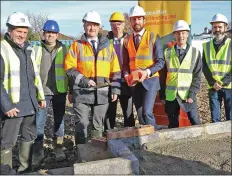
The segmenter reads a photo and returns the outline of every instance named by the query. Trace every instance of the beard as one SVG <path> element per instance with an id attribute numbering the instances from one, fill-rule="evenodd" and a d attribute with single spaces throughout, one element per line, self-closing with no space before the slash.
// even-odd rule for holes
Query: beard
<path id="1" fill-rule="evenodd" d="M 140 32 L 143 28 L 144 27 L 138 24 L 137 24 L 133 26 L 133 30 L 136 32 Z"/>

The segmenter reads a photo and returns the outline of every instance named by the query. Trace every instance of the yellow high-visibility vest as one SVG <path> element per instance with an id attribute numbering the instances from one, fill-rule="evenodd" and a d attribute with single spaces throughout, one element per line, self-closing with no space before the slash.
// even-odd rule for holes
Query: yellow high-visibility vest
<path id="1" fill-rule="evenodd" d="M 5 40 L 1 40 L 1 54 L 4 61 L 4 67 L 5 65 L 4 72 L 4 78 L 3 85 L 7 92 L 10 96 L 13 103 L 18 103 L 20 100 L 20 60 L 13 50 L 9 43 Z M 27 50 L 32 50 L 31 57 L 30 56 L 33 66 L 33 67 L 35 74 L 35 81 L 34 83 L 37 90 L 37 97 L 38 101 L 45 100 L 45 98 L 42 85 L 37 66 L 35 60 L 35 54 L 34 50 L 30 47 L 28 47 Z"/>
<path id="2" fill-rule="evenodd" d="M 222 80 L 227 73 L 231 72 L 232 59 L 231 56 L 231 39 L 229 38 L 227 38 L 224 45 L 221 47 L 217 54 L 216 53 L 215 48 L 214 50 L 213 40 L 203 44 L 203 49 L 207 65 L 208 65 L 210 72 L 211 70 L 212 76 L 213 78 L 222 85 Z M 231 81 L 230 84 L 227 86 L 223 86 L 223 88 L 231 89 L 232 87 Z M 208 88 L 212 88 L 212 86 L 208 85 Z"/>
<path id="3" fill-rule="evenodd" d="M 191 86 L 193 74 L 192 73 L 195 66 L 198 55 L 198 51 L 197 49 L 190 46 L 189 50 L 188 51 L 181 64 L 180 64 L 178 56 L 176 54 L 174 46 L 170 47 L 172 48 L 166 48 L 164 54 L 167 67 L 167 71 L 166 86 L 165 92 L 166 96 L 166 100 L 171 101 L 175 100 L 177 93 L 182 100 L 186 100 L 188 95 L 190 86 Z"/>
<path id="4" fill-rule="evenodd" d="M 61 93 L 66 93 L 68 90 L 68 79 L 66 74 L 64 70 L 64 56 L 65 58 L 63 51 L 62 46 L 58 48 L 55 60 L 55 69 L 56 87 L 58 92 Z M 36 63 L 38 67 L 39 72 L 40 72 L 40 68 L 42 56 L 42 45 L 39 45 L 34 47 L 36 55 Z M 66 46 L 67 52 L 69 47 L 70 46 Z"/>

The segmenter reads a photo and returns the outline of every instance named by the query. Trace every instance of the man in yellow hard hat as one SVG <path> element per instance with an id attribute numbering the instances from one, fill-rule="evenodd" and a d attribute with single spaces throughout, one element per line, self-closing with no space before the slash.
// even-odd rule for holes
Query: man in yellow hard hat
<path id="1" fill-rule="evenodd" d="M 208 83 L 208 88 L 209 102 L 211 113 L 212 122 L 217 122 L 221 121 L 221 108 L 222 100 L 224 100 L 224 104 L 225 110 L 226 120 L 232 120 L 232 112 L 231 108 L 232 104 L 232 99 L 231 92 L 232 94 L 231 73 L 232 69 L 231 48 L 231 39 L 227 37 L 225 33 L 227 29 L 228 24 L 228 20 L 224 15 L 220 14 L 216 14 L 212 19 L 210 23 L 212 26 L 212 32 L 215 38 L 208 42 L 203 44 L 203 56 L 202 60 L 203 64 L 203 72 Z"/>
<path id="2" fill-rule="evenodd" d="M 111 43 L 113 43 L 115 51 L 117 55 L 119 61 L 120 67 L 122 70 L 123 60 L 123 45 L 124 37 L 125 39 L 128 35 L 128 34 L 124 32 L 125 23 L 125 19 L 123 14 L 119 12 L 114 12 L 111 16 L 109 20 L 111 27 L 111 31 L 109 32 L 107 37 L 108 37 Z M 131 93 L 131 89 L 127 84 L 123 76 L 123 73 L 121 73 L 121 93 L 118 97 L 118 98 L 120 102 L 124 118 L 124 127 L 130 126 L 134 126 L 135 125 L 133 111 L 132 97 Z M 109 103 L 109 107 L 107 112 L 106 119 L 105 130 L 110 129 L 114 129 L 117 109 L 117 101 L 115 101 Z"/>
<path id="3" fill-rule="evenodd" d="M 36 136 L 36 123 L 35 114 L 39 107 L 45 108 L 46 104 L 45 98 L 41 81 L 35 61 L 35 53 L 26 40 L 29 28 L 31 27 L 27 16 L 20 12 L 15 12 L 8 17 L 6 24 L 8 28 L 3 40 L 1 41 L 0 72 L 0 80 L 1 97 L 0 106 L 1 104 L 0 113 L 0 117 L 2 122 L 1 135 L 1 165 L 7 165 L 12 168 L 12 149 L 15 145 L 19 134 L 21 134 L 19 138 L 19 167 L 17 170 L 18 173 L 22 173 L 28 171 L 30 167 L 30 161 L 33 143 Z"/>
<path id="4" fill-rule="evenodd" d="M 85 14 L 83 18 L 84 28 L 85 32 L 82 36 L 80 40 L 73 42 L 65 59 L 64 67 L 70 81 L 73 105 L 77 121 L 76 125 L 75 140 L 76 144 L 87 143 L 87 129 L 89 122 L 89 108 L 91 108 L 91 115 L 93 115 L 92 122 L 92 130 L 91 128 L 92 137 L 102 137 L 104 130 L 104 124 L 106 113 L 108 108 L 109 102 L 117 100 L 117 97 L 120 93 L 120 68 L 117 56 L 114 50 L 113 44 L 110 43 L 108 38 L 99 35 L 99 31 L 101 23 L 100 15 L 95 11 L 90 11 Z"/>
<path id="5" fill-rule="evenodd" d="M 187 112 L 188 117 L 192 125 L 199 125 L 200 121 L 198 117 L 197 103 L 196 94 L 200 89 L 201 77 L 201 71 L 202 65 L 200 52 L 195 48 L 188 44 L 187 42 L 189 35 L 190 29 L 188 23 L 183 20 L 178 20 L 173 27 L 173 34 L 175 38 L 176 44 L 164 50 L 164 54 L 166 63 L 165 66 L 160 73 L 161 86 L 160 97 L 161 100 L 165 100 L 165 111 L 168 115 L 169 123 L 168 128 L 174 128 L 179 127 L 179 120 L 180 108 L 185 112 Z"/>
<path id="6" fill-rule="evenodd" d="M 139 82 L 133 88 L 133 101 L 135 105 L 138 115 L 140 124 L 152 124 L 157 130 L 157 127 L 153 113 L 153 109 L 156 97 L 157 92 L 160 88 L 159 77 L 158 71 L 162 69 L 164 65 L 163 53 L 163 49 L 158 35 L 156 35 L 152 32 L 147 31 L 144 27 L 146 14 L 143 8 L 137 5 L 130 9 L 129 15 L 130 19 L 131 26 L 133 29 L 133 33 L 128 38 L 128 40 L 124 40 L 124 44 L 125 48 L 123 64 L 124 76 L 129 86 L 132 86 L 132 83 L 129 74 L 136 71 L 139 72 L 140 77 Z"/>

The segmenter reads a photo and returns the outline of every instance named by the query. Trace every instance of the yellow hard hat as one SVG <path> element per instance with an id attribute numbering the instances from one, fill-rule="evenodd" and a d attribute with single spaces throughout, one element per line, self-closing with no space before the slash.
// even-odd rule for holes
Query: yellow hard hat
<path id="1" fill-rule="evenodd" d="M 119 12 L 116 12 L 112 14 L 109 20 L 110 22 L 115 21 L 123 21 L 124 23 L 125 19 L 123 14 Z"/>

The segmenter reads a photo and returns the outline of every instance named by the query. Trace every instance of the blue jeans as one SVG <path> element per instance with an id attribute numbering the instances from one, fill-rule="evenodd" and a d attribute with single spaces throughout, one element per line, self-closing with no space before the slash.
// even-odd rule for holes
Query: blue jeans
<path id="1" fill-rule="evenodd" d="M 224 100 L 224 104 L 225 110 L 226 120 L 232 120 L 231 102 L 232 100 L 232 89 L 225 89 L 223 88 L 217 91 L 214 89 L 209 89 L 209 102 L 211 113 L 212 122 L 217 122 L 221 121 L 221 108 L 222 100 Z"/>
<path id="2" fill-rule="evenodd" d="M 59 95 L 55 95 L 45 96 L 46 102 L 46 108 L 44 109 L 39 108 L 39 109 L 36 115 L 36 121 L 37 137 L 36 141 L 41 140 L 43 140 L 44 136 L 44 129 L 46 122 L 46 118 L 48 113 L 48 109 L 51 102 L 52 102 L 53 111 L 54 117 L 54 137 L 60 137 L 64 136 L 64 120 L 63 118 L 65 113 L 66 95 L 67 94 L 57 94 Z"/>

